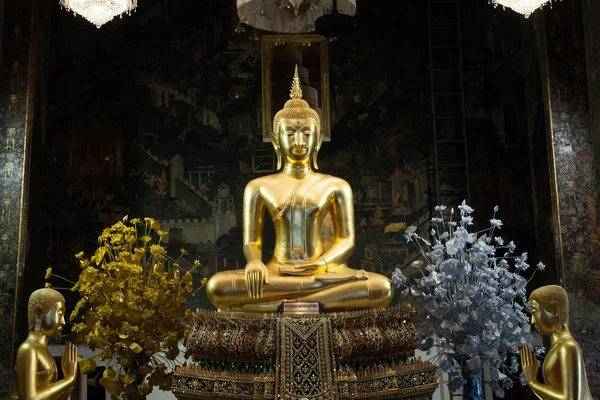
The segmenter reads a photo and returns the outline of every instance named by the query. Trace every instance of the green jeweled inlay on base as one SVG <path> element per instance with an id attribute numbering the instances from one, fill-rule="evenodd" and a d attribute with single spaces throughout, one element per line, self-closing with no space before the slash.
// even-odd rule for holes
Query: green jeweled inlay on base
<path id="1" fill-rule="evenodd" d="M 202 367 L 210 368 L 212 367 L 222 371 L 227 371 L 227 370 L 239 372 L 250 372 L 254 373 L 259 372 L 268 372 L 276 370 L 276 364 L 268 362 L 264 363 L 229 362 L 216 360 L 201 359 L 196 362 Z"/>
<path id="2" fill-rule="evenodd" d="M 385 359 L 374 359 L 357 362 L 344 363 L 340 365 L 338 365 L 338 369 L 347 370 L 350 366 L 355 370 L 363 369 L 368 367 L 372 367 L 378 365 L 385 367 L 393 367 L 398 365 L 401 363 L 406 364 L 410 358 L 406 355 L 396 357 L 392 357 Z"/>

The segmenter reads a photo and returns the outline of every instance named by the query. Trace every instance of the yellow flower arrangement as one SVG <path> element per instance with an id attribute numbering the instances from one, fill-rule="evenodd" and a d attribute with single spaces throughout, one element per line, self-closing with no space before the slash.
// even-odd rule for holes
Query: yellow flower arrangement
<path id="1" fill-rule="evenodd" d="M 167 372 L 168 366 L 172 368 L 179 353 L 179 343 L 188 333 L 194 313 L 186 307 L 186 294 L 195 291 L 191 271 L 202 265 L 196 260 L 190 271 L 181 274 L 178 264 L 182 257 L 188 254 L 183 248 L 177 262 L 169 264 L 161 240 L 167 233 L 160 230 L 159 222 L 151 218 L 129 220 L 126 218 L 103 231 L 98 240 L 99 246 L 92 258 L 85 258 L 83 252 L 77 254 L 82 270 L 78 280 L 71 290 L 79 293 L 81 297 L 70 316 L 71 321 L 80 318 L 80 322 L 75 323 L 72 330 L 76 335 L 75 341 L 84 344 L 97 351 L 96 357 L 80 362 L 81 373 L 85 374 L 96 370 L 96 359 L 109 360 L 108 366 L 99 382 L 112 396 L 129 400 L 145 398 L 155 385 L 164 390 L 170 390 L 172 376 Z M 46 279 L 52 275 L 52 270 L 48 269 Z M 199 289 L 207 284 L 204 278 Z M 95 379 L 90 379 L 89 384 L 96 384 Z"/>

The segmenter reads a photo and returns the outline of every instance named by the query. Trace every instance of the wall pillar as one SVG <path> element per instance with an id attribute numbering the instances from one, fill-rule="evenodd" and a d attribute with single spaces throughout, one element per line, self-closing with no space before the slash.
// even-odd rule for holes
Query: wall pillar
<path id="1" fill-rule="evenodd" d="M 600 19 L 600 2 L 593 0 L 582 0 L 583 26 L 585 45 L 589 101 L 589 115 L 592 150 L 596 162 L 600 162 L 600 27 L 598 23 Z M 600 330 L 596 325 L 596 329 L 591 334 L 590 340 L 596 343 L 592 359 L 586 362 L 593 395 L 600 396 Z M 600 300 L 600 264 L 598 260 L 600 251 L 600 242 L 597 235 L 592 242 L 588 243 L 594 255 L 591 268 L 591 281 L 594 286 L 596 311 L 595 316 L 599 318 Z M 600 193 L 600 165 L 596 163 L 596 187 Z"/>
<path id="2" fill-rule="evenodd" d="M 590 112 L 590 103 L 600 110 L 598 85 L 595 70 L 586 71 L 586 54 L 597 42 L 589 43 L 587 34 L 584 35 L 584 9 L 596 0 L 581 0 L 563 0 L 545 8 L 523 22 L 524 49 L 529 49 L 529 54 L 524 54 L 526 79 L 540 79 L 527 85 L 530 137 L 538 137 L 532 142 L 532 164 L 535 180 L 534 186 L 538 228 L 547 225 L 552 239 L 545 241 L 551 253 L 547 257 L 555 260 L 556 269 L 548 272 L 544 283 L 557 283 L 565 287 L 570 297 L 570 326 L 574 336 L 580 343 L 584 355 L 589 382 L 594 396 L 600 396 L 600 325 L 600 288 L 595 282 L 595 276 L 600 273 L 600 219 L 598 214 L 600 175 L 598 164 L 600 160 L 600 113 Z M 539 69 L 537 73 L 527 57 L 537 57 Z M 549 183 L 549 197 L 543 195 L 545 182 Z M 597 52 L 587 56 L 588 61 L 600 58 Z M 539 131 L 546 132 L 545 138 L 540 138 Z M 539 159 L 540 149 L 545 158 Z M 544 170 L 544 159 L 548 168 Z M 539 256 L 544 257 L 543 248 Z"/>
<path id="3" fill-rule="evenodd" d="M 23 297 L 23 288 L 27 251 L 38 230 L 29 230 L 28 210 L 35 208 L 35 187 L 30 192 L 30 182 L 32 166 L 32 151 L 40 145 L 43 122 L 39 117 L 44 111 L 43 103 L 46 96 L 40 96 L 40 79 L 45 72 L 42 67 L 47 63 L 48 36 L 50 15 L 46 0 L 0 0 L 0 322 L 0 398 L 7 398 L 12 384 L 16 346 L 23 340 L 22 318 L 26 311 L 26 301 Z M 33 199 L 34 207 L 30 207 Z"/>
<path id="4" fill-rule="evenodd" d="M 600 26 L 597 25 L 600 20 L 600 2 L 593 0 L 582 0 L 583 20 L 583 26 L 585 46 L 589 99 L 590 129 L 592 134 L 592 143 L 596 160 L 600 160 Z M 596 181 L 600 183 L 600 168 L 596 169 Z"/>

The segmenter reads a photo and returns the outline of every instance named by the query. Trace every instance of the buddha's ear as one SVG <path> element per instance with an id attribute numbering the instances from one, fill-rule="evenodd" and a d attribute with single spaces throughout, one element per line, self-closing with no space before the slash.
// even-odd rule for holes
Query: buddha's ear
<path id="1" fill-rule="evenodd" d="M 552 300 L 550 302 L 550 310 L 547 309 L 547 312 L 548 311 L 555 316 L 560 318 L 562 316 L 558 315 L 560 314 L 560 308 L 557 302 L 558 301 Z"/>
<path id="2" fill-rule="evenodd" d="M 317 142 L 315 149 L 315 152 L 312 161 L 313 166 L 315 170 L 319 170 L 318 163 L 318 154 L 320 150 L 321 146 L 323 142 L 324 136 L 321 132 L 319 132 Z"/>
<path id="3" fill-rule="evenodd" d="M 280 149 L 276 135 L 273 131 L 270 131 L 269 134 L 271 137 L 271 141 L 275 151 L 277 158 L 277 165 L 276 169 L 277 171 L 281 169 L 282 165 L 282 158 L 281 154 Z"/>
<path id="4" fill-rule="evenodd" d="M 35 307 L 35 314 L 34 327 L 34 331 L 40 331 L 41 327 L 41 323 L 44 316 L 43 314 L 42 316 L 43 311 L 42 309 L 39 305 Z"/>

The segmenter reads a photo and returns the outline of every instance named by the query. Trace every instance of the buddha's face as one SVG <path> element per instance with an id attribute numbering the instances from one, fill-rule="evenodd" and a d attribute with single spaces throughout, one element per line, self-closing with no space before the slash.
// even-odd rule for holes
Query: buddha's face
<path id="1" fill-rule="evenodd" d="M 313 157 L 318 139 L 317 128 L 316 122 L 311 118 L 285 118 L 280 121 L 278 134 L 280 150 L 285 160 L 292 163 L 301 162 L 307 162 Z"/>
<path id="2" fill-rule="evenodd" d="M 59 301 L 42 317 L 40 329 L 43 334 L 47 336 L 59 336 L 65 324 L 64 314 L 65 312 L 65 307 L 64 303 Z"/>
<path id="3" fill-rule="evenodd" d="M 558 315 L 555 314 L 547 310 L 540 304 L 535 300 L 531 300 L 530 304 L 531 308 L 531 323 L 537 331 L 541 334 L 547 335 L 554 333 L 558 329 L 559 321 Z"/>

